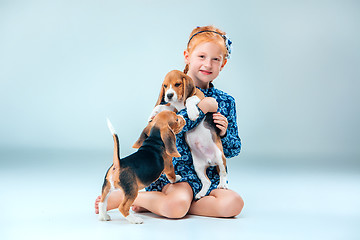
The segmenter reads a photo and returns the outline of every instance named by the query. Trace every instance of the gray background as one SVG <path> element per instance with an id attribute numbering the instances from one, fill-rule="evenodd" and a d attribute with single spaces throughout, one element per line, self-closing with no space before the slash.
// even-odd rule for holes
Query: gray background
<path id="1" fill-rule="evenodd" d="M 228 64 L 215 82 L 215 86 L 235 96 L 237 103 L 239 132 L 243 142 L 243 151 L 253 154 L 334 154 L 359 156 L 359 127 L 360 109 L 358 105 L 360 43 L 359 24 L 359 2 L 353 1 L 228 1 L 224 4 L 214 1 L 48 1 L 2 1 L 0 7 L 0 77 L 1 81 L 0 90 L 0 148 L 5 149 L 11 148 L 62 149 L 107 149 L 109 136 L 104 119 L 109 116 L 119 133 L 124 151 L 130 147 L 143 127 L 156 101 L 163 78 L 169 70 L 184 68 L 183 53 L 191 30 L 198 25 L 214 24 L 227 32 L 233 42 L 233 53 Z"/>

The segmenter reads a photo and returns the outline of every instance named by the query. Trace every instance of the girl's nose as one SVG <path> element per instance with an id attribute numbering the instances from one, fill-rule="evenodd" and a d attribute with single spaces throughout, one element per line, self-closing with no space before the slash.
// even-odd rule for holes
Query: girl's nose
<path id="1" fill-rule="evenodd" d="M 204 66 L 207 67 L 211 67 L 211 59 L 206 59 L 204 62 Z"/>

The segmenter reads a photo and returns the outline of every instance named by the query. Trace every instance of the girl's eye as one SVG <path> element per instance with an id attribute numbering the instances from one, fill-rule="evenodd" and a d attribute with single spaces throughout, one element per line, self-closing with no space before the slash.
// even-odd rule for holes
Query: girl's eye
<path id="1" fill-rule="evenodd" d="M 220 58 L 214 58 L 215 61 L 220 61 Z"/>
<path id="2" fill-rule="evenodd" d="M 180 83 L 176 83 L 175 86 L 175 87 L 179 87 L 181 84 Z"/>
<path id="3" fill-rule="evenodd" d="M 203 55 L 199 55 L 199 58 L 205 58 L 205 56 Z"/>

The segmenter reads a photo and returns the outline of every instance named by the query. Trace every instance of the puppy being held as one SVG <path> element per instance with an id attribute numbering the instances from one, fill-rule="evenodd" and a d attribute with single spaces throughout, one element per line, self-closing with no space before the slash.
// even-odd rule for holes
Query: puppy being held
<path id="1" fill-rule="evenodd" d="M 228 189 L 227 180 L 226 161 L 220 136 L 220 131 L 213 122 L 213 113 L 209 112 L 199 124 L 197 127 L 187 132 L 185 137 L 192 154 L 194 168 L 202 184 L 202 188 L 198 194 L 196 194 L 195 199 L 199 199 L 207 194 L 207 192 L 211 185 L 211 182 L 206 174 L 206 169 L 210 166 L 217 166 L 220 178 L 219 188 Z M 190 120 L 194 121 L 198 118 L 199 112 L 197 105 L 205 96 L 200 90 L 196 88 L 194 82 L 189 76 L 182 72 L 177 70 L 173 70 L 167 74 L 163 82 L 159 97 L 149 119 L 153 118 L 156 114 L 166 109 L 176 111 L 176 112 L 186 108 Z"/>
<path id="2" fill-rule="evenodd" d="M 148 124 L 133 147 L 139 149 L 134 153 L 124 158 L 120 159 L 119 154 L 119 144 L 118 137 L 114 129 L 108 119 L 108 126 L 114 138 L 114 148 L 113 163 L 107 172 L 103 183 L 101 199 L 99 205 L 99 220 L 104 221 L 112 220 L 107 213 L 107 202 L 110 191 L 121 190 L 124 195 L 123 200 L 118 209 L 129 222 L 138 224 L 143 223 L 142 219 L 130 213 L 129 211 L 138 194 L 138 191 L 148 186 L 153 182 L 158 179 L 160 175 L 164 172 L 171 183 L 179 181 L 181 177 L 175 174 L 172 162 L 172 157 L 181 157 L 176 148 L 176 139 L 175 134 L 179 133 L 185 125 L 185 121 L 183 117 L 177 115 L 171 111 L 163 111 L 155 116 L 153 120 Z"/>
<path id="3" fill-rule="evenodd" d="M 204 94 L 199 90 L 195 86 L 193 80 L 189 76 L 182 72 L 178 70 L 172 70 L 166 75 L 161 88 L 160 92 L 159 97 L 153 110 L 149 118 L 149 121 L 158 113 L 164 110 L 169 110 L 177 112 L 185 108 L 186 107 L 189 118 L 193 121 L 197 119 L 199 115 L 199 111 L 197 105 L 201 100 L 205 98 Z"/>

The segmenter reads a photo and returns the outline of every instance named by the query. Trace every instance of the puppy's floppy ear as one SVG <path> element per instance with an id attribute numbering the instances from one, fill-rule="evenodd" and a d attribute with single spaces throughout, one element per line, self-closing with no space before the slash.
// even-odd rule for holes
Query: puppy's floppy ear
<path id="1" fill-rule="evenodd" d="M 150 122 L 144 129 L 140 135 L 139 139 L 138 139 L 132 147 L 137 149 L 141 147 L 144 141 L 148 138 L 150 131 L 151 128 L 153 124 Z"/>
<path id="2" fill-rule="evenodd" d="M 181 156 L 177 150 L 176 145 L 176 138 L 174 133 L 171 128 L 168 125 L 161 128 L 161 136 L 163 143 L 164 143 L 166 152 L 169 156 L 174 157 L 181 157 Z"/>
<path id="3" fill-rule="evenodd" d="M 184 75 L 183 78 L 184 93 L 183 95 L 185 100 L 190 97 L 194 95 L 196 90 L 196 88 L 193 80 L 188 75 Z"/>
<path id="4" fill-rule="evenodd" d="M 160 93 L 157 101 L 155 106 L 157 106 L 162 102 L 164 101 L 164 93 L 165 95 L 164 91 L 164 87 L 162 83 Z"/>

